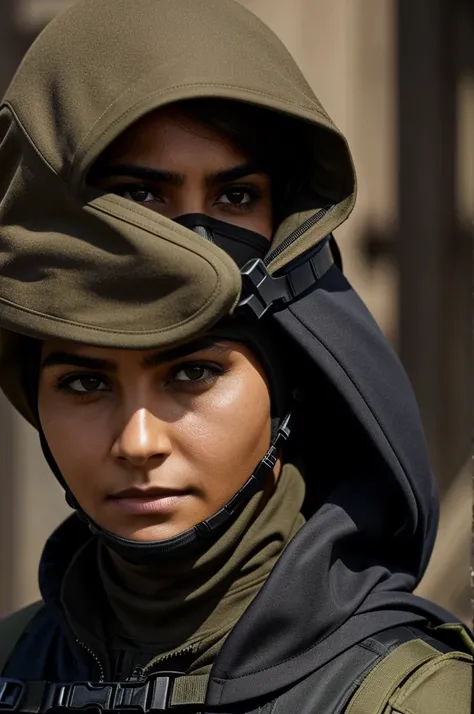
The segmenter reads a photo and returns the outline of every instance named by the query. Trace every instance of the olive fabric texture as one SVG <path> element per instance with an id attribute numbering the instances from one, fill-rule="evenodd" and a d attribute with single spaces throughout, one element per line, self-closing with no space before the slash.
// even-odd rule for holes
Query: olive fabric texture
<path id="1" fill-rule="evenodd" d="M 233 0 L 137 0 L 132 6 L 129 0 L 79 1 L 49 24 L 26 55 L 0 107 L 0 285 L 1 327 L 35 337 L 59 337 L 96 345 L 129 348 L 170 347 L 191 340 L 234 309 L 239 297 L 241 283 L 238 268 L 225 252 L 181 226 L 121 197 L 98 191 L 87 186 L 87 174 L 103 150 L 130 125 L 149 111 L 176 101 L 200 97 L 219 97 L 249 102 L 299 118 L 307 125 L 313 157 L 313 186 L 333 207 L 319 223 L 284 250 L 269 268 L 273 272 L 322 239 L 348 216 L 355 198 L 355 176 L 346 142 L 328 117 L 285 47 L 263 23 Z M 273 248 L 315 211 L 308 210 L 289 216 L 274 237 Z M 11 401 L 32 419 L 14 385 L 17 380 L 9 376 L 0 382 Z M 2 375 L 18 368 L 17 360 L 9 356 L 5 339 L 0 358 L 5 365 Z"/>

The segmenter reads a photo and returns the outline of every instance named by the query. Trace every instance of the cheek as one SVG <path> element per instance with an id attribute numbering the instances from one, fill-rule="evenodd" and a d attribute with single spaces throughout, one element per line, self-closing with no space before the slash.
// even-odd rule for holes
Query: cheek
<path id="1" fill-rule="evenodd" d="M 39 415 L 44 435 L 54 460 L 68 485 L 80 501 L 81 496 L 95 490 L 93 485 L 97 483 L 96 475 L 106 459 L 107 451 L 105 436 L 106 432 L 105 425 L 101 424 L 97 417 L 93 418 L 86 410 L 66 408 L 61 408 L 60 404 L 44 406 L 39 400 Z"/>
<path id="2" fill-rule="evenodd" d="M 246 227 L 258 233 L 271 241 L 273 234 L 273 212 L 271 199 L 269 197 L 262 200 L 249 215 L 245 218 L 246 222 Z"/>
<path id="3" fill-rule="evenodd" d="M 261 208 L 258 214 L 255 218 L 254 226 L 253 230 L 254 230 L 262 235 L 270 241 L 273 237 L 274 229 L 273 212 L 271 202 L 267 201 Z"/>
<path id="4" fill-rule="evenodd" d="M 253 230 L 268 239 L 268 241 L 271 241 L 273 234 L 273 218 L 270 209 L 268 213 L 264 213 L 254 220 L 251 230 Z"/>
<path id="5" fill-rule="evenodd" d="M 222 489 L 227 490 L 232 494 L 239 485 L 243 484 L 269 447 L 271 430 L 270 401 L 267 387 L 261 376 L 253 369 L 248 373 L 233 377 L 223 376 L 219 385 L 201 398 L 196 409 L 190 410 L 180 424 L 186 457 L 193 461 L 200 474 L 200 482 L 203 488 L 212 483 L 214 489 L 216 480 Z"/>

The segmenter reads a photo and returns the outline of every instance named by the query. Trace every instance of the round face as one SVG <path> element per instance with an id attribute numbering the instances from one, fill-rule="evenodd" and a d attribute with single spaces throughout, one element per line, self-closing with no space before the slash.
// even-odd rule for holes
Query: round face
<path id="1" fill-rule="evenodd" d="M 253 164 L 252 159 L 216 132 L 179 113 L 177 109 L 170 106 L 147 115 L 129 128 L 106 150 L 92 171 L 90 179 L 96 187 L 118 194 L 143 205 L 171 219 L 193 213 L 199 213 L 252 230 L 271 240 L 273 230 L 270 177 Z"/>
<path id="2" fill-rule="evenodd" d="M 253 353 L 239 342 L 205 339 L 167 353 L 99 348 L 61 341 L 48 341 L 43 344 L 39 384 L 38 407 L 42 428 L 52 454 L 67 484 L 83 510 L 100 526 L 122 537 L 139 541 L 160 540 L 175 536 L 217 512 L 244 484 L 269 447 L 271 431 L 270 396 L 265 376 Z"/>

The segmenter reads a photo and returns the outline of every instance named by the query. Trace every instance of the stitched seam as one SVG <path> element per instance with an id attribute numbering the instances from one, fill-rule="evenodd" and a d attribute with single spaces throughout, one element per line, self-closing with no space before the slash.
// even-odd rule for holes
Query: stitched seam
<path id="1" fill-rule="evenodd" d="M 394 702 L 398 705 L 402 705 L 404 699 L 411 695 L 418 685 L 426 679 L 427 674 L 431 674 L 436 672 L 443 666 L 446 661 L 454 661 L 456 662 L 467 661 L 459 657 L 459 653 L 450 653 L 433 658 L 422 664 L 420 668 L 411 675 L 403 687 L 394 697 Z"/>
<path id="2" fill-rule="evenodd" d="M 389 648 L 379 643 L 375 640 L 369 637 L 368 639 L 360 643 L 359 646 L 364 648 L 371 652 L 380 656 L 385 656 L 388 652 Z"/>
<path id="3" fill-rule="evenodd" d="M 89 204 L 89 210 L 94 211 L 101 212 L 115 219 L 133 226 L 141 228 L 154 237 L 158 237 L 154 231 L 155 226 L 151 227 L 150 222 L 146 217 L 134 212 L 132 208 L 133 204 L 131 201 L 129 205 L 124 206 L 120 203 L 116 203 L 110 198 L 103 196 L 102 199 L 105 203 L 109 203 L 114 207 L 118 206 L 131 214 L 128 218 L 116 215 L 112 210 L 107 210 L 107 206 L 100 206 L 93 204 Z M 211 267 L 215 274 L 219 277 L 218 273 L 214 266 L 207 257 L 193 248 L 191 241 L 189 247 L 181 246 L 174 242 L 173 238 L 169 238 L 165 236 L 159 235 L 160 239 L 172 244 L 183 250 L 185 250 L 202 259 Z M 211 242 L 202 242 L 201 247 L 208 247 Z M 177 230 L 177 234 L 182 238 L 185 237 Z M 146 208 L 144 210 L 150 211 L 152 209 Z"/>
<path id="4" fill-rule="evenodd" d="M 255 670 L 250 673 L 231 678 L 227 677 L 219 677 L 213 678 L 215 682 L 224 683 L 228 681 L 234 681 L 265 672 L 292 661 L 295 660 L 319 646 L 335 632 L 333 631 L 316 643 L 296 654 L 283 660 L 276 665 Z M 357 646 L 361 643 L 357 643 L 353 646 Z"/>
<path id="5" fill-rule="evenodd" d="M 85 323 L 80 323 L 44 313 L 17 304 L 4 298 L 0 298 L 0 303 L 21 311 L 25 313 L 38 316 L 56 322 L 86 330 L 90 330 L 103 333 L 122 335 L 145 335 L 162 334 L 188 323 L 206 309 L 208 302 L 190 317 L 169 327 L 152 330 L 133 331 L 117 330 L 104 327 L 96 326 Z"/>
<path id="6" fill-rule="evenodd" d="M 328 118 L 315 106 L 310 108 L 304 104 L 297 102 L 280 98 L 268 93 L 262 91 L 249 89 L 238 85 L 219 83 L 200 83 L 196 84 L 185 83 L 183 84 L 178 84 L 150 94 L 145 98 L 137 102 L 127 109 L 101 132 L 96 138 L 95 143 L 108 131 L 118 123 L 128 114 L 142 105 L 147 103 L 151 98 L 157 98 L 175 90 L 192 87 L 233 89 L 243 91 L 250 94 L 280 101 L 285 105 L 313 111 L 328 123 Z M 68 176 L 69 181 L 78 156 L 90 135 L 106 114 L 135 87 L 129 87 L 124 91 L 110 104 L 106 108 L 89 129 L 79 144 L 74 154 L 71 164 Z"/>
<path id="7" fill-rule="evenodd" d="M 174 327 L 185 324 L 205 310 L 210 303 L 214 300 L 215 296 L 219 291 L 222 283 L 219 273 L 209 259 L 193 248 L 179 245 L 171 238 L 164 236 L 158 236 L 163 240 L 183 250 L 186 250 L 196 256 L 205 261 L 215 274 L 217 281 L 216 287 L 211 295 L 204 305 L 191 317 L 175 325 Z M 132 213 L 133 217 L 120 217 L 104 206 L 91 205 L 89 210 L 93 210 L 97 211 L 128 224 L 142 229 L 151 235 L 157 237 L 152 228 L 148 226 L 148 222 L 146 218 L 134 213 L 127 205 L 126 211 Z M 112 206 L 116 206 L 115 202 L 109 199 Z M 174 328 L 163 328 L 164 331 Z M 203 247 L 208 245 L 206 243 L 202 243 Z M 122 209 L 124 207 L 119 204 Z"/>
<path id="8" fill-rule="evenodd" d="M 24 135 L 38 156 L 46 165 L 52 172 L 55 176 L 61 180 L 64 185 L 64 181 L 62 178 L 45 157 L 27 130 L 13 107 L 9 101 L 5 101 L 3 106 L 7 107 L 16 121 Z"/>
<path id="9" fill-rule="evenodd" d="M 90 325 L 86 323 L 80 323 L 62 318 L 25 307 L 1 297 L 0 302 L 20 310 L 28 314 L 36 315 L 64 324 L 73 325 L 82 329 L 93 330 L 99 332 L 105 332 L 109 334 L 134 335 L 141 335 L 162 334 L 181 326 L 187 324 L 201 314 L 213 301 L 221 286 L 221 280 L 219 274 L 209 260 L 195 251 L 188 250 L 203 259 L 213 270 L 217 278 L 217 285 L 209 299 L 191 316 L 180 322 L 168 327 L 152 330 L 130 331 L 118 330 Z M 145 222 L 124 218 L 119 218 L 114 214 L 101 207 L 93 206 L 94 210 L 98 211 L 129 224 L 141 228 L 152 235 L 155 235 Z M 168 242 L 174 242 L 168 238 L 163 238 Z M 181 246 L 183 250 L 187 249 Z"/>

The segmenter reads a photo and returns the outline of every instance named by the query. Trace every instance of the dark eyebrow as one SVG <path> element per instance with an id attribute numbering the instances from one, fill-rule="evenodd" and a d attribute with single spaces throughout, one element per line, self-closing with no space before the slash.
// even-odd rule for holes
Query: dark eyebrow
<path id="1" fill-rule="evenodd" d="M 165 351 L 158 351 L 144 358 L 141 365 L 145 369 L 153 367 L 163 363 L 170 362 L 202 350 L 207 349 L 222 353 L 227 350 L 221 343 L 211 338 L 204 337 L 185 345 Z M 53 366 L 73 366 L 93 370 L 113 372 L 117 372 L 117 365 L 115 362 L 100 358 L 96 358 L 67 352 L 68 351 L 55 351 L 47 355 L 42 362 L 41 369 Z"/>
<path id="2" fill-rule="evenodd" d="M 113 164 L 106 166 L 97 168 L 94 172 L 94 180 L 102 178 L 115 176 L 128 177 L 161 183 L 165 183 L 176 186 L 184 186 L 186 178 L 183 173 L 166 171 L 150 167 L 131 164 Z M 246 176 L 254 174 L 265 173 L 262 169 L 255 164 L 251 163 L 247 163 L 206 175 L 206 183 L 209 187 L 238 180 Z"/>
<path id="3" fill-rule="evenodd" d="M 219 353 L 223 353 L 227 351 L 220 341 L 209 337 L 202 337 L 192 342 L 170 350 L 164 351 L 158 351 L 148 356 L 143 360 L 142 365 L 145 369 L 151 367 L 164 363 L 173 361 L 203 350 L 211 350 Z"/>
<path id="4" fill-rule="evenodd" d="M 94 172 L 93 179 L 115 176 L 130 177 L 150 181 L 166 183 L 178 186 L 182 186 L 185 181 L 184 175 L 178 172 L 165 171 L 149 167 L 132 164 L 115 164 L 97 168 Z"/>
<path id="5" fill-rule="evenodd" d="M 211 174 L 206 177 L 206 184 L 209 186 L 213 186 L 238 180 L 248 175 L 265 173 L 262 169 L 255 164 L 251 163 L 246 163 Z"/>
<path id="6" fill-rule="evenodd" d="M 42 362 L 41 368 L 60 365 L 65 365 L 74 366 L 82 368 L 99 370 L 104 371 L 116 371 L 117 365 L 112 361 L 99 358 L 94 358 L 65 351 L 55 351 L 47 355 Z"/>

